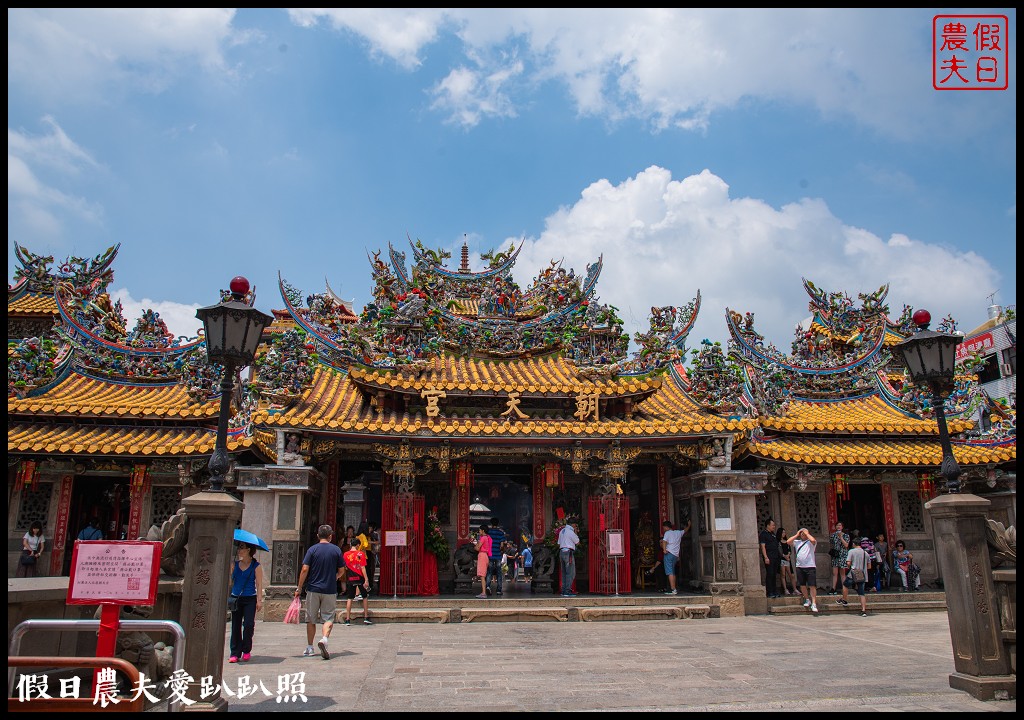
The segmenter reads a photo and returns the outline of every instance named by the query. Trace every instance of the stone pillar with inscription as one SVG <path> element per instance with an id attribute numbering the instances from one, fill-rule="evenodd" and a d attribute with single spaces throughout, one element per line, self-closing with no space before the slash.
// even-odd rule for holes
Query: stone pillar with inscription
<path id="1" fill-rule="evenodd" d="M 987 537 L 987 515 L 991 503 L 986 499 L 970 494 L 942 495 L 924 505 L 932 518 L 938 559 L 943 576 L 954 657 L 955 672 L 948 677 L 950 686 L 964 691 L 981 700 L 1015 698 L 1016 678 L 1011 672 L 1010 658 L 1002 639 Z"/>
<path id="2" fill-rule="evenodd" d="M 321 488 L 324 475 L 311 467 L 296 463 L 292 465 L 268 465 L 237 468 L 238 488 L 244 493 L 245 507 L 241 526 L 267 541 L 271 549 L 269 553 L 261 551 L 258 558 L 263 567 L 267 586 L 265 591 L 262 617 L 264 621 L 281 621 L 292 599 L 307 541 L 315 535 L 316 528 L 322 523 L 320 515 L 313 517 L 309 508 L 309 498 Z"/>
<path id="3" fill-rule="evenodd" d="M 722 617 L 747 615 L 767 613 L 765 590 L 760 579 L 756 498 L 763 490 L 767 477 L 765 473 L 709 469 L 672 482 L 679 497 L 691 497 L 695 511 L 692 517 L 691 533 L 700 533 L 699 564 L 693 569 L 696 576 L 699 567 Z"/>
<path id="4" fill-rule="evenodd" d="M 201 699 L 201 681 L 209 676 L 215 688 L 222 684 L 226 630 L 227 601 L 233 556 L 233 532 L 245 505 L 228 493 L 203 491 L 184 499 L 182 503 L 189 518 L 189 532 L 187 562 L 183 586 L 181 623 L 187 638 L 184 662 L 184 669 L 192 679 L 189 683 L 186 697 L 196 702 L 182 707 L 182 711 L 227 711 L 228 702 L 220 694 Z"/>

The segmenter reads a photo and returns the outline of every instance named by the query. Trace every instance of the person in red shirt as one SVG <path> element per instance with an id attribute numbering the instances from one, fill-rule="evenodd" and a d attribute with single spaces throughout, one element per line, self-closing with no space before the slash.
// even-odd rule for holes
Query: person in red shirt
<path id="1" fill-rule="evenodd" d="M 350 549 L 343 554 L 346 567 L 347 586 L 346 591 L 346 607 L 344 623 L 346 626 L 350 625 L 352 603 L 356 596 L 357 589 L 362 589 L 361 595 L 363 607 L 363 623 L 370 626 L 373 622 L 369 619 L 368 598 L 370 584 L 366 569 L 366 555 L 360 548 L 361 542 L 354 537 L 350 542 Z"/>

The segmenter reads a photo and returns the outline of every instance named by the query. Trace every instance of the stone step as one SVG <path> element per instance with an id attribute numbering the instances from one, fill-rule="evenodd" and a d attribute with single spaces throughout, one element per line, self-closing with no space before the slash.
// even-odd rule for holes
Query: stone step
<path id="1" fill-rule="evenodd" d="M 867 610 L 868 614 L 906 612 L 914 612 L 929 611 L 944 612 L 948 609 L 945 600 L 932 600 L 897 602 L 876 602 L 868 601 Z M 850 604 L 846 606 L 837 605 L 834 600 L 818 603 L 819 614 L 860 614 L 860 602 L 851 599 Z M 809 609 L 803 607 L 801 602 L 796 604 L 774 605 L 769 607 L 769 614 L 776 615 L 810 614 Z"/>
<path id="2" fill-rule="evenodd" d="M 588 606 L 546 605 L 530 604 L 488 605 L 484 604 L 459 608 L 397 607 L 371 607 L 370 616 L 375 623 L 545 622 L 588 622 L 681 619 L 703 619 L 716 616 L 717 607 L 702 604 L 674 605 L 659 604 L 655 605 Z M 360 623 L 362 616 L 362 609 L 353 607 L 353 623 Z M 336 622 L 342 623 L 344 611 L 336 611 Z M 306 622 L 303 612 L 299 622 Z"/>

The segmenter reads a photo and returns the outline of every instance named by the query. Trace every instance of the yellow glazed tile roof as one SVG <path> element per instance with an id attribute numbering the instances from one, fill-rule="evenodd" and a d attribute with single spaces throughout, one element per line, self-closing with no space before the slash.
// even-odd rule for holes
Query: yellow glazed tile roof
<path id="1" fill-rule="evenodd" d="M 760 439 L 749 444 L 750 452 L 761 459 L 812 465 L 847 465 L 940 466 L 942 458 L 942 450 L 938 440 L 823 440 L 799 438 Z M 1012 442 L 1004 445 L 983 445 L 953 444 L 953 453 L 959 464 L 976 465 L 1014 461 L 1016 456 L 1016 445 Z"/>
<path id="2" fill-rule="evenodd" d="M 757 422 L 747 419 L 726 419 L 704 412 L 671 381 L 664 382 L 656 393 L 637 405 L 633 419 L 603 418 L 581 422 L 573 417 L 511 420 L 507 418 L 454 416 L 427 418 L 419 413 L 377 412 L 350 378 L 339 372 L 320 367 L 316 373 L 313 384 L 294 407 L 278 414 L 263 408 L 254 415 L 253 424 L 339 432 L 405 435 L 424 432 L 436 436 L 473 436 L 503 438 L 558 438 L 583 436 L 621 438 L 715 433 L 751 429 Z"/>
<path id="3" fill-rule="evenodd" d="M 202 403 L 193 403 L 183 385 L 158 386 L 128 385 L 89 378 L 73 372 L 68 378 L 41 396 L 22 399 L 8 398 L 8 414 L 57 415 L 69 415 L 97 417 L 175 418 L 215 418 L 219 412 L 219 398 Z"/>
<path id="4" fill-rule="evenodd" d="M 14 423 L 8 427 L 8 452 L 52 453 L 86 455 L 188 456 L 210 454 L 215 447 L 216 435 L 214 430 L 196 427 L 166 427 L 53 425 L 34 423 Z M 227 450 L 234 451 L 250 447 L 253 440 L 245 437 L 228 437 Z"/>
<path id="5" fill-rule="evenodd" d="M 352 380 L 371 386 L 417 393 L 428 388 L 454 393 L 465 392 L 495 393 L 520 392 L 523 396 L 548 394 L 557 395 L 598 392 L 604 397 L 651 393 L 662 384 L 661 378 L 633 378 L 592 380 L 582 376 L 574 363 L 558 356 L 509 361 L 483 361 L 469 358 L 444 355 L 418 374 L 409 370 L 385 371 L 356 367 L 349 369 Z"/>
<path id="6" fill-rule="evenodd" d="M 883 344 L 884 347 L 892 347 L 904 341 L 906 338 L 900 335 L 891 329 L 887 328 L 884 335 Z"/>
<path id="7" fill-rule="evenodd" d="M 8 315 L 37 315 L 41 314 L 56 315 L 58 311 L 55 300 L 52 295 L 43 295 L 32 293 L 27 293 L 12 301 L 9 301 L 8 310 Z"/>
<path id="8" fill-rule="evenodd" d="M 877 395 L 835 402 L 794 401 L 790 403 L 785 416 L 761 418 L 762 427 L 773 430 L 809 433 L 876 433 L 910 435 L 938 435 L 937 425 L 934 420 L 915 419 L 888 404 Z M 949 420 L 948 426 L 951 433 L 960 433 L 973 427 L 973 420 Z"/>

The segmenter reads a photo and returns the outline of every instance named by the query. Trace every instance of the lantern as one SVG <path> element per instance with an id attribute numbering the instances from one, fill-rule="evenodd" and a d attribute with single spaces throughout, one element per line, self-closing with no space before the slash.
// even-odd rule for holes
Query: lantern
<path id="1" fill-rule="evenodd" d="M 137 463 L 133 465 L 133 470 L 130 481 L 130 489 L 133 496 L 143 490 L 148 474 L 148 465 L 145 463 Z"/>
<path id="2" fill-rule="evenodd" d="M 473 477 L 473 468 L 472 463 L 466 462 L 461 462 L 455 464 L 454 479 L 455 486 L 461 488 L 467 488 L 472 485 Z"/>
<path id="3" fill-rule="evenodd" d="M 837 502 L 841 504 L 843 500 L 849 500 L 849 484 L 846 480 L 845 474 L 841 473 L 835 473 L 833 484 Z"/>
<path id="4" fill-rule="evenodd" d="M 36 482 L 38 478 L 37 466 L 37 462 L 33 460 L 22 460 L 16 479 L 16 490 L 20 490 L 26 487 L 32 490 L 36 490 Z"/>
<path id="5" fill-rule="evenodd" d="M 554 462 L 549 462 L 544 464 L 544 483 L 545 487 L 550 488 L 563 487 L 563 473 L 560 463 Z"/>
<path id="6" fill-rule="evenodd" d="M 926 473 L 919 474 L 917 484 L 919 497 L 926 502 L 934 498 L 937 494 L 934 481 L 934 476 Z"/>

